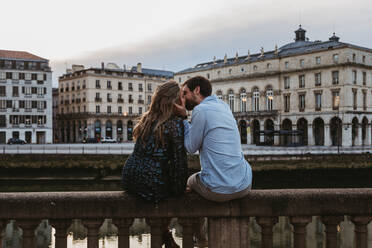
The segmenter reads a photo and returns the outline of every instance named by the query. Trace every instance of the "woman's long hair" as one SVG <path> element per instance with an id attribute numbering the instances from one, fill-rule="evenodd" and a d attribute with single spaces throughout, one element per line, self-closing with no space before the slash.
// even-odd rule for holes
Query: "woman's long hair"
<path id="1" fill-rule="evenodd" d="M 179 85 L 174 81 L 169 81 L 157 87 L 154 94 L 148 111 L 143 114 L 134 128 L 133 135 L 134 139 L 141 138 L 144 144 L 146 143 L 151 131 L 152 124 L 157 121 L 155 128 L 154 126 L 155 141 L 156 145 L 164 144 L 163 136 L 164 126 L 163 124 L 170 118 L 173 113 L 174 103 L 179 99 L 180 89 Z"/>

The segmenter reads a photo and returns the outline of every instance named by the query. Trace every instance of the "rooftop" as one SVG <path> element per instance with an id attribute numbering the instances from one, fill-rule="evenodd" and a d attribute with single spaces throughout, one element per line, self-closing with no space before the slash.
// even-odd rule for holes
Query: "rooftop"
<path id="1" fill-rule="evenodd" d="M 40 57 L 25 51 L 20 51 L 4 50 L 0 50 L 0 59 L 10 59 L 25 60 L 44 61 L 48 61 L 47 59 Z"/>
<path id="2" fill-rule="evenodd" d="M 324 51 L 330 49 L 346 47 L 359 49 L 367 51 L 372 53 L 372 49 L 359 46 L 347 43 L 340 42 L 338 37 L 337 37 L 334 32 L 332 37 L 330 37 L 328 41 L 310 41 L 305 35 L 306 31 L 301 27 L 295 31 L 296 35 L 295 41 L 284 45 L 277 49 L 271 51 L 259 53 L 236 57 L 228 58 L 226 60 L 222 59 L 217 60 L 198 64 L 195 66 L 178 72 L 175 74 L 180 74 L 201 71 L 207 70 L 209 69 L 220 68 L 228 66 L 249 63 L 271 59 L 286 57 L 309 53 L 316 52 Z"/>

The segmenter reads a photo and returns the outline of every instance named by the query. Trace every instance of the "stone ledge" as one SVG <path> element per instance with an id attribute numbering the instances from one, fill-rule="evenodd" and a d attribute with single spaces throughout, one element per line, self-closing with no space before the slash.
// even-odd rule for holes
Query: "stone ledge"
<path id="1" fill-rule="evenodd" d="M 193 193 L 177 198 L 168 199 L 157 206 L 133 197 L 123 192 L 54 192 L 32 193 L 0 193 L 0 219 L 55 219 L 124 218 L 142 217 L 147 218 L 170 217 L 198 217 L 202 216 L 215 217 L 238 217 L 261 216 L 320 216 L 325 215 L 329 216 L 336 215 L 372 215 L 372 188 L 363 189 L 314 189 L 272 190 L 254 190 L 244 198 L 225 203 L 217 203 L 208 201 Z"/>

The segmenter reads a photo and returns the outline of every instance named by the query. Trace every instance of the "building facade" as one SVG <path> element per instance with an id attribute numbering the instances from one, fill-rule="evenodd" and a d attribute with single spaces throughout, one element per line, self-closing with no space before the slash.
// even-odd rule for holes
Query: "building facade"
<path id="1" fill-rule="evenodd" d="M 326 41 L 311 41 L 305 36 L 306 31 L 300 27 L 295 33 L 295 41 L 266 53 L 262 47 L 260 53 L 238 56 L 216 60 L 199 64 L 194 67 L 186 69 L 175 74 L 175 81 L 182 83 L 189 78 L 198 75 L 206 77 L 211 81 L 214 93 L 221 99 L 228 103 L 236 119 L 242 137 L 242 143 L 274 145 L 317 145 L 334 146 L 371 145 L 372 135 L 372 49 L 341 42 L 335 34 Z"/>
<path id="2" fill-rule="evenodd" d="M 160 70 L 142 68 L 141 62 L 130 69 L 120 68 L 115 64 L 109 62 L 106 66 L 103 62 L 101 68 L 90 68 L 86 69 L 82 66 L 75 65 L 62 76 L 59 79 L 58 113 L 57 117 L 58 121 L 58 141 L 67 143 L 81 142 L 89 138 L 96 138 L 100 140 L 103 138 L 111 138 L 119 142 L 129 141 L 132 140 L 132 132 L 136 120 L 140 115 L 146 111 L 151 102 L 151 98 L 157 86 L 173 78 L 173 72 Z"/>
<path id="3" fill-rule="evenodd" d="M 5 143 L 11 138 L 19 138 L 29 143 L 52 143 L 52 73 L 48 60 L 26 52 L 18 51 L 0 50 L 0 143 Z"/>

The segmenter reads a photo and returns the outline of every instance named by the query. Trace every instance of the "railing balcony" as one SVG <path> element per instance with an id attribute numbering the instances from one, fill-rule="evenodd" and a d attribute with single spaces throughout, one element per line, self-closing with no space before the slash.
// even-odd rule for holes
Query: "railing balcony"
<path id="1" fill-rule="evenodd" d="M 97 98 L 96 96 L 95 101 L 96 102 L 102 102 L 102 98 Z"/>
<path id="2" fill-rule="evenodd" d="M 112 102 L 112 98 L 107 98 L 107 102 Z"/>
<path id="3" fill-rule="evenodd" d="M 133 103 L 133 99 L 129 98 L 128 101 L 129 103 Z"/>
<path id="4" fill-rule="evenodd" d="M 144 104 L 144 100 L 138 100 L 138 104 Z"/>
<path id="5" fill-rule="evenodd" d="M 120 98 L 118 98 L 117 101 L 119 103 L 124 103 L 124 99 Z"/>
<path id="6" fill-rule="evenodd" d="M 339 224 L 347 218 L 354 224 L 355 236 L 355 247 L 362 248 L 367 248 L 368 237 L 367 226 L 372 219 L 372 189 L 365 189 L 322 189 L 278 190 L 253 190 L 244 198 L 224 203 L 217 203 L 205 200 L 193 193 L 177 198 L 173 198 L 160 202 L 157 206 L 132 197 L 122 192 L 74 192 L 0 193 L 0 232 L 2 232 L 9 220 L 16 220 L 17 225 L 23 230 L 23 247 L 31 248 L 35 247 L 35 230 L 42 219 L 47 219 L 55 229 L 55 241 L 56 247 L 67 247 L 67 231 L 73 219 L 81 219 L 88 232 L 88 248 L 98 247 L 99 230 L 105 218 L 110 218 L 118 229 L 118 247 L 130 247 L 129 238 L 129 230 L 135 218 L 145 218 L 147 223 L 151 228 L 151 247 L 161 247 L 164 224 L 171 218 L 178 217 L 178 223 L 183 226 L 182 237 L 182 247 L 187 248 L 194 247 L 193 239 L 194 227 L 202 217 L 208 217 L 208 248 L 226 248 L 249 247 L 250 241 L 249 232 L 249 224 L 250 218 L 255 218 L 257 223 L 261 228 L 261 247 L 273 247 L 273 229 L 277 222 L 279 216 L 287 216 L 292 227 L 293 247 L 299 248 L 306 247 L 306 226 L 312 222 L 312 216 L 319 216 L 325 227 L 325 243 L 327 248 L 339 247 L 338 240 Z"/>

